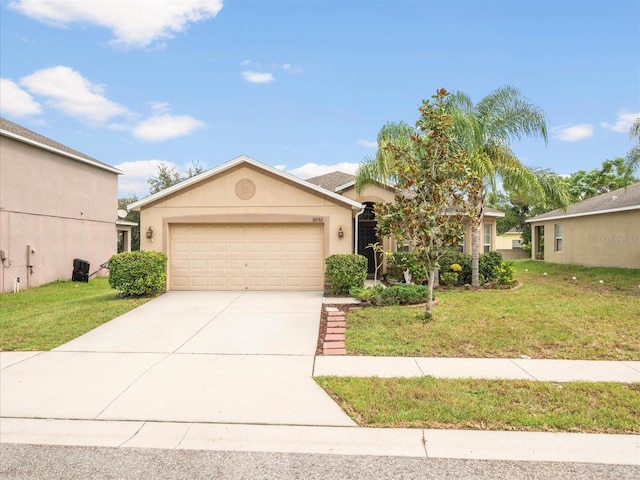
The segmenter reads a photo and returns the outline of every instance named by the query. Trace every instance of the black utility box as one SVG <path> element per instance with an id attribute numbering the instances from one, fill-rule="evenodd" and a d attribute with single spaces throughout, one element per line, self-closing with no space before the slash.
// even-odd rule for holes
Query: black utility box
<path id="1" fill-rule="evenodd" d="M 73 260 L 73 266 L 72 281 L 84 282 L 88 282 L 89 276 L 90 262 L 77 258 Z"/>

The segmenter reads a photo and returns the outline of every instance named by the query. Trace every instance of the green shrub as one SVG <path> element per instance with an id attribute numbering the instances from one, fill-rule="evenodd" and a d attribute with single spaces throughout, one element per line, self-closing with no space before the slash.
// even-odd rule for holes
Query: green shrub
<path id="1" fill-rule="evenodd" d="M 400 252 L 392 252 L 387 255 L 388 262 L 387 269 L 388 276 L 402 281 L 404 278 L 403 271 L 407 270 L 411 273 L 413 282 L 417 284 L 424 282 L 427 278 L 427 273 L 424 265 L 420 262 L 416 252 L 398 251 Z"/>
<path id="2" fill-rule="evenodd" d="M 461 270 L 457 272 L 458 274 L 458 278 L 455 284 L 459 286 L 471 283 L 471 255 L 460 252 L 454 252 L 452 251 L 442 256 L 438 262 L 440 274 L 440 279 L 442 282 L 442 275 L 447 272 L 451 272 L 451 265 L 456 264 L 460 266 Z"/>
<path id="3" fill-rule="evenodd" d="M 458 285 L 458 273 L 453 271 L 448 271 L 450 272 L 445 272 L 441 274 L 439 279 L 442 284 L 449 287 Z"/>
<path id="4" fill-rule="evenodd" d="M 380 294 L 380 305 L 406 305 L 426 302 L 429 294 L 427 286 L 412 284 L 403 284 L 399 285 L 395 285 L 385 289 Z"/>
<path id="5" fill-rule="evenodd" d="M 372 287 L 355 287 L 351 288 L 349 292 L 350 296 L 359 300 L 362 302 L 369 303 L 377 306 L 380 302 L 380 294 L 385 289 L 381 285 L 377 285 Z"/>
<path id="6" fill-rule="evenodd" d="M 365 256 L 354 254 L 333 254 L 325 260 L 326 266 L 326 280 L 330 287 L 330 293 L 333 295 L 348 294 L 353 287 L 363 287 L 367 276 L 367 260 Z"/>
<path id="7" fill-rule="evenodd" d="M 149 251 L 134 251 L 132 252 L 122 252 L 111 257 L 109 261 L 109 282 L 112 288 L 131 295 L 148 295 L 156 293 L 160 291 L 165 287 L 166 277 L 167 256 L 161 252 Z"/>
<path id="8" fill-rule="evenodd" d="M 503 258 L 501 253 L 497 251 L 489 251 L 491 252 L 484 253 L 479 256 L 479 273 L 484 279 L 484 281 L 491 281 L 495 279 L 495 275 L 494 272 L 496 268 L 500 266 L 503 261 Z"/>
<path id="9" fill-rule="evenodd" d="M 494 276 L 496 283 L 500 286 L 512 286 L 516 284 L 514 277 L 515 270 L 513 261 L 503 261 L 499 266 L 494 269 Z"/>

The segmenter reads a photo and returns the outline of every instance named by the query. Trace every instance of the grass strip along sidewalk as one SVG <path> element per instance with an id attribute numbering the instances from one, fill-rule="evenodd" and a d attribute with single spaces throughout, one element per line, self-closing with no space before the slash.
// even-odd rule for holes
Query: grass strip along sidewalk
<path id="1" fill-rule="evenodd" d="M 91 279 L 88 283 L 66 281 L 53 283 L 15 293 L 0 294 L 0 351 L 16 350 L 23 351 L 49 350 L 67 342 L 147 302 L 152 297 L 139 297 L 119 298 L 117 291 L 111 289 L 107 278 Z"/>
<path id="2" fill-rule="evenodd" d="M 316 377 L 316 381 L 343 409 L 359 426 L 374 427 L 524 431 L 573 432 L 585 433 L 640 434 L 640 383 L 627 384 L 607 382 L 585 382 L 555 383 L 515 380 L 438 379 L 431 377 L 409 378 L 368 378 Z"/>

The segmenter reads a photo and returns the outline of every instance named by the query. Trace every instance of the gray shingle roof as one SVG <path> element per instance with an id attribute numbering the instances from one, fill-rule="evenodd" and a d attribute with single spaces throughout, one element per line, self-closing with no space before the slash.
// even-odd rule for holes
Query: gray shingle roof
<path id="1" fill-rule="evenodd" d="M 636 209 L 640 209 L 640 181 L 625 188 L 622 188 L 594 197 L 582 201 L 568 206 L 565 211 L 564 209 L 559 209 L 530 218 L 525 222 L 536 222 L 551 219 L 591 215 L 615 211 Z"/>
<path id="2" fill-rule="evenodd" d="M 85 160 L 89 163 L 116 173 L 123 173 L 107 164 L 55 141 L 19 125 L 0 116 L 0 130 L 8 132 L 22 138 L 43 146 L 52 148 L 79 158 Z"/>
<path id="3" fill-rule="evenodd" d="M 306 181 L 313 184 L 334 192 L 336 188 L 347 183 L 355 180 L 355 176 L 347 173 L 338 171 L 335 171 L 330 173 L 306 179 Z"/>

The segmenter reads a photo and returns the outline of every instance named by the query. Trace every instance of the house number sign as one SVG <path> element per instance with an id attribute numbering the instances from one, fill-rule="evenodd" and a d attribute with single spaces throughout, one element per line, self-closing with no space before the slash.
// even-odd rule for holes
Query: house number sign
<path id="1" fill-rule="evenodd" d="M 313 217 L 312 220 L 312 222 L 320 222 L 320 223 L 324 222 L 324 218 L 322 217 Z"/>

